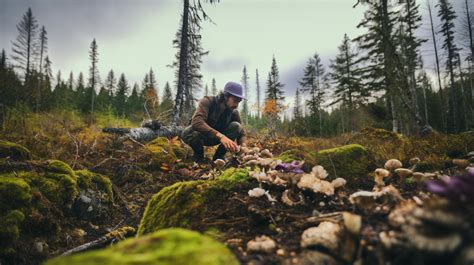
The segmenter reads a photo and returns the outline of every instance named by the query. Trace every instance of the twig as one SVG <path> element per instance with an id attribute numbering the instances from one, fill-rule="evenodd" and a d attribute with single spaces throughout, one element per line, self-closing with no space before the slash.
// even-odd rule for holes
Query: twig
<path id="1" fill-rule="evenodd" d="M 84 251 L 89 249 L 102 247 L 107 244 L 112 242 L 115 240 L 119 240 L 123 239 L 127 236 L 134 234 L 136 230 L 130 227 L 124 227 L 117 230 L 115 230 L 103 236 L 98 239 L 79 246 L 67 251 L 60 255 L 61 256 L 67 256 L 76 253 Z"/>
<path id="2" fill-rule="evenodd" d="M 334 177 L 337 178 L 337 175 L 335 167 L 331 157 L 329 153 L 328 155 L 329 159 L 331 163 L 334 173 Z"/>
<path id="3" fill-rule="evenodd" d="M 90 168 L 89 167 L 89 171 L 93 171 L 97 168 L 101 166 L 107 162 L 111 160 L 119 160 L 117 159 L 112 157 L 108 157 L 110 158 L 107 158 L 103 160 L 96 165 Z"/>

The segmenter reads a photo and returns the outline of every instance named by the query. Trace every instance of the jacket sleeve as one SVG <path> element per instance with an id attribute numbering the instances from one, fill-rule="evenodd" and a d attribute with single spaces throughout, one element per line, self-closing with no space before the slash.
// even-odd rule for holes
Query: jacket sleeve
<path id="1" fill-rule="evenodd" d="M 207 121 L 211 102 L 209 98 L 205 97 L 201 99 L 191 121 L 191 125 L 194 130 L 198 131 L 207 135 L 210 137 L 214 137 L 217 135 L 218 131 L 208 125 L 206 121 Z"/>
<path id="2" fill-rule="evenodd" d="M 242 136 L 245 136 L 245 130 L 242 124 L 241 118 L 238 110 L 234 110 L 232 113 L 232 116 L 231 121 L 235 121 L 241 124 L 242 128 Z"/>

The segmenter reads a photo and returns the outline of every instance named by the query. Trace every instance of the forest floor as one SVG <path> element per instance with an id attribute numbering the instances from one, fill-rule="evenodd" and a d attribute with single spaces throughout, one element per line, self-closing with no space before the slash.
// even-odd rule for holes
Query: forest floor
<path id="1" fill-rule="evenodd" d="M 365 177 L 344 176 L 344 170 L 337 167 L 326 168 L 330 179 L 343 176 L 348 183 L 330 195 L 303 190 L 298 193 L 304 202 L 291 205 L 283 203 L 281 197 L 289 185 L 274 185 L 253 179 L 237 186 L 228 197 L 208 205 L 205 217 L 187 227 L 204 233 L 226 244 L 242 264 L 384 264 L 453 264 L 455 259 L 458 265 L 472 258 L 474 233 L 472 223 L 472 205 L 445 206 L 450 204 L 443 201 L 434 203 L 439 198 L 426 191 L 426 186 L 411 178 L 404 183 L 392 174 L 382 186 L 376 187 L 374 180 L 374 169 L 383 168 L 386 161 L 393 158 L 401 161 L 405 167 L 410 167 L 410 159 L 418 157 L 421 162 L 417 172 L 434 173 L 430 178 L 462 174 L 465 170 L 453 164 L 453 159 L 470 160 L 474 146 L 474 135 L 470 133 L 453 136 L 437 134 L 425 137 L 405 137 L 378 129 L 366 129 L 359 133 L 343 135 L 328 139 L 289 137 L 264 138 L 251 135 L 247 146 L 270 150 L 275 158 L 289 155 L 296 160 L 304 160 L 309 167 L 303 168 L 307 174 L 318 162 L 316 154 L 322 150 L 353 144 L 360 144 L 369 150 Z M 84 169 L 106 176 L 111 179 L 114 199 L 105 216 L 86 218 L 68 211 L 58 214 L 56 209 L 49 212 L 49 219 L 60 218 L 49 223 L 56 223 L 55 230 L 32 231 L 34 227 L 28 227 L 32 212 L 19 227 L 19 233 L 11 247 L 12 251 L 0 253 L 0 264 L 37 264 L 84 244 L 98 239 L 110 232 L 122 227 L 138 228 L 149 200 L 162 189 L 178 182 L 204 180 L 209 172 L 219 172 L 212 163 L 197 165 L 190 159 L 192 152 L 178 139 L 167 139 L 169 147 L 179 149 L 174 156 L 168 157 L 168 152 L 154 152 L 144 144 L 103 133 L 95 126 L 83 127 L 59 122 L 51 125 L 44 125 L 34 132 L 23 134 L 3 133 L 1 139 L 21 144 L 31 151 L 30 161 L 58 159 L 63 161 L 76 171 Z M 439 208 L 447 216 L 458 216 L 469 224 L 461 226 L 451 225 L 448 233 L 442 225 L 433 234 L 434 239 L 443 239 L 445 235 L 462 234 L 461 242 L 441 242 L 441 248 L 410 242 L 418 239 L 429 240 L 432 234 L 421 234 L 410 239 L 408 224 L 395 224 L 398 212 L 409 216 L 417 207 L 426 212 L 438 212 Z M 310 228 L 325 222 L 339 223 L 343 227 L 332 234 L 336 238 L 336 246 L 331 245 L 331 239 L 326 239 L 327 243 L 316 242 L 303 247 L 301 242 L 303 233 Z M 383 188 L 392 186 L 393 190 L 377 196 L 367 207 L 351 199 L 351 195 L 358 191 L 385 192 Z M 248 247 L 248 242 L 264 235 L 277 243 L 269 250 L 252 251 Z M 264 188 L 277 201 L 272 202 L 266 197 L 250 197 L 248 191 L 258 187 Z M 210 158 L 215 148 L 207 148 L 206 155 Z M 4 175 L 14 165 L 9 168 L 0 168 Z M 245 165 L 237 163 L 232 165 L 245 169 Z M 357 227 L 357 232 L 351 233 L 352 226 Z M 427 224 L 423 229 L 432 230 Z M 423 217 L 422 221 L 433 222 Z"/>

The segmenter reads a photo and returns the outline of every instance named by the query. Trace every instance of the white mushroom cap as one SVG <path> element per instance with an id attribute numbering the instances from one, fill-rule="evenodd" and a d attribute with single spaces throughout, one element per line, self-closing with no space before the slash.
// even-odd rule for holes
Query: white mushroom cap
<path id="1" fill-rule="evenodd" d="M 389 176 L 390 174 L 391 173 L 387 170 L 382 168 L 377 168 L 375 171 L 375 181 L 377 186 L 380 187 L 384 186 L 385 184 L 383 180 L 385 178 Z"/>
<path id="2" fill-rule="evenodd" d="M 255 188 L 253 189 L 248 191 L 248 195 L 251 197 L 260 197 L 264 195 L 265 194 L 265 190 L 261 188 Z"/>
<path id="3" fill-rule="evenodd" d="M 395 169 L 395 173 L 396 173 L 401 177 L 406 177 L 411 175 L 412 173 L 413 175 L 413 171 L 409 169 L 403 168 L 397 168 L 399 169 Z"/>
<path id="4" fill-rule="evenodd" d="M 390 171 L 392 171 L 398 168 L 401 168 L 402 166 L 402 162 L 396 159 L 390 159 L 385 163 L 384 168 Z"/>
<path id="5" fill-rule="evenodd" d="M 261 151 L 260 154 L 261 157 L 269 158 L 273 157 L 273 154 L 267 149 L 265 149 Z"/>
<path id="6" fill-rule="evenodd" d="M 247 251 L 252 252 L 257 252 L 272 253 L 274 252 L 276 248 L 276 244 L 274 240 L 267 236 L 263 235 L 264 236 L 259 236 L 254 239 L 255 240 L 250 240 L 247 244 Z"/>
<path id="7" fill-rule="evenodd" d="M 322 167 L 322 166 L 318 165 L 312 168 L 312 173 L 315 177 L 316 177 L 320 179 L 325 179 L 328 175 L 327 171 Z"/>
<path id="8" fill-rule="evenodd" d="M 318 246 L 322 246 L 328 249 L 334 253 L 337 253 L 339 246 L 339 242 L 341 242 L 342 231 L 342 227 L 337 223 L 323 221 L 316 227 L 312 227 L 305 230 L 302 235 L 300 243 L 302 247 Z"/>
<path id="9" fill-rule="evenodd" d="M 341 177 L 334 179 L 331 183 L 332 186 L 336 189 L 341 187 L 345 185 L 346 184 L 346 180 L 343 178 L 339 178 Z"/>
<path id="10" fill-rule="evenodd" d="M 222 159 L 217 159 L 214 161 L 214 165 L 215 164 L 217 168 L 222 168 L 225 164 L 226 162 Z"/>

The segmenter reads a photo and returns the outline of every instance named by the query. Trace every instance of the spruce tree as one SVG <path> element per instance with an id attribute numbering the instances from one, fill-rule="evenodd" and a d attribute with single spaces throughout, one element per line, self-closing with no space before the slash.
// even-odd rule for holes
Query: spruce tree
<path id="1" fill-rule="evenodd" d="M 96 42 L 95 38 L 94 38 L 90 46 L 89 58 L 91 62 L 91 65 L 89 69 L 89 78 L 88 89 L 87 93 L 90 97 L 91 101 L 90 108 L 91 113 L 95 112 L 94 111 L 94 103 L 96 95 L 96 87 L 99 83 L 100 82 L 99 78 L 98 63 L 98 46 Z"/>
<path id="2" fill-rule="evenodd" d="M 160 108 L 162 112 L 166 112 L 172 110 L 173 108 L 173 100 L 172 95 L 171 88 L 168 82 L 166 82 L 163 93 L 163 99 L 161 103 Z"/>
<path id="3" fill-rule="evenodd" d="M 140 112 L 142 109 L 142 101 L 139 95 L 139 87 L 137 83 L 134 83 L 134 85 L 130 96 L 127 101 L 128 105 L 129 113 L 131 114 Z"/>
<path id="4" fill-rule="evenodd" d="M 448 72 L 450 80 L 448 102 L 448 122 L 447 127 L 448 133 L 452 133 L 457 132 L 457 128 L 456 119 L 458 118 L 455 112 L 455 105 L 459 103 L 456 97 L 455 84 L 455 78 L 454 69 L 457 62 L 458 54 L 458 49 L 454 40 L 455 28 L 454 22 L 457 16 L 456 15 L 452 5 L 446 0 L 439 0 L 438 7 L 438 16 L 441 22 L 441 28 L 438 32 L 443 34 L 443 43 L 442 48 L 446 51 L 447 55 L 445 63 L 446 68 Z"/>
<path id="5" fill-rule="evenodd" d="M 111 69 L 108 74 L 104 85 L 108 92 L 110 97 L 112 97 L 115 95 L 117 83 L 113 69 Z"/>
<path id="6" fill-rule="evenodd" d="M 127 101 L 129 90 L 129 88 L 128 83 L 124 74 L 123 72 L 120 76 L 117 87 L 117 91 L 115 96 L 114 99 L 114 105 L 116 113 L 120 116 L 125 116 L 128 110 L 127 109 Z"/>
<path id="7" fill-rule="evenodd" d="M 218 92 L 217 91 L 216 81 L 214 77 L 212 80 L 211 89 L 211 94 L 212 96 L 216 96 Z"/>
<path id="8" fill-rule="evenodd" d="M 271 69 L 268 74 L 266 94 L 264 111 L 267 118 L 268 128 L 270 136 L 274 136 L 276 132 L 276 127 L 279 115 L 284 109 L 283 103 L 285 98 L 283 89 L 284 85 L 280 81 L 279 72 L 275 57 L 273 57 L 272 62 Z"/>
<path id="9" fill-rule="evenodd" d="M 30 7 L 27 11 L 23 16 L 21 21 L 17 25 L 18 35 L 15 40 L 12 44 L 13 46 L 12 50 L 13 52 L 12 59 L 16 62 L 15 66 L 19 69 L 24 70 L 24 76 L 25 80 L 28 78 L 32 71 L 34 66 L 38 47 L 38 41 L 37 37 L 38 31 L 38 24 L 36 19 L 33 15 Z"/>

